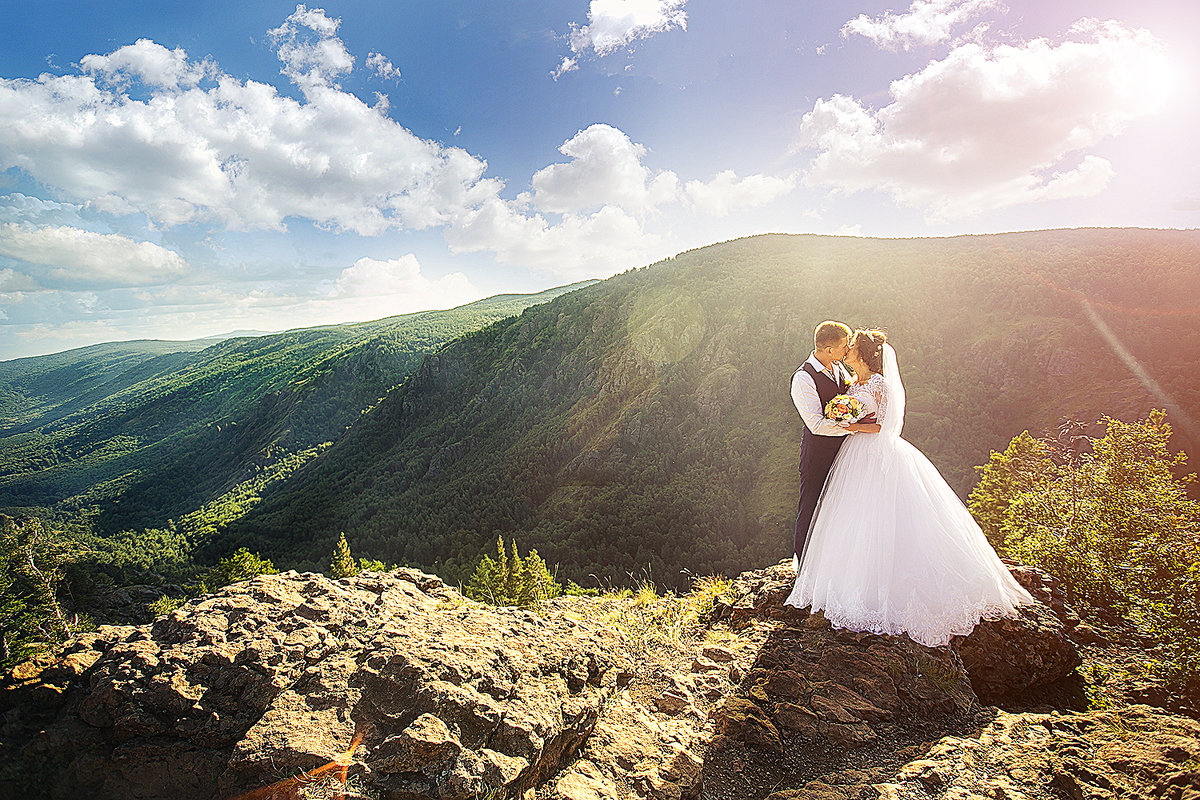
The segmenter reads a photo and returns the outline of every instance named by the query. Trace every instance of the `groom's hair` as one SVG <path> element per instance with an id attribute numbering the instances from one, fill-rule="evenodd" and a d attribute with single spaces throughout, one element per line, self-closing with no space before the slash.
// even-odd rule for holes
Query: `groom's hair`
<path id="1" fill-rule="evenodd" d="M 834 321 L 826 321 L 819 324 L 814 331 L 814 345 L 816 350 L 839 344 L 842 340 L 847 339 L 852 335 L 851 329 L 845 324 Z"/>

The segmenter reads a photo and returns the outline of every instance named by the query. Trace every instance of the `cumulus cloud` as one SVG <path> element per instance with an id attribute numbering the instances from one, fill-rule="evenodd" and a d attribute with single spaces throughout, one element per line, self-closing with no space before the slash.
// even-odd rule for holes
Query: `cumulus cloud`
<path id="1" fill-rule="evenodd" d="M 718 173 L 710 182 L 690 181 L 685 186 L 686 197 L 696 211 L 712 216 L 724 216 L 736 209 L 761 207 L 792 191 L 796 184 L 795 176 L 780 177 L 757 174 L 740 179 L 731 169 Z"/>
<path id="2" fill-rule="evenodd" d="M 581 57 L 589 51 L 598 56 L 604 56 L 630 45 L 635 41 L 677 28 L 686 30 L 687 17 L 684 8 L 688 0 L 590 0 L 587 25 L 573 24 L 568 40 L 573 55 L 564 57 L 559 66 L 552 74 L 556 78 L 577 68 Z"/>
<path id="3" fill-rule="evenodd" d="M 323 9 L 309 9 L 299 4 L 280 27 L 268 31 L 268 36 L 277 49 L 277 55 L 284 66 L 281 71 L 305 91 L 332 84 L 333 78 L 350 72 L 355 61 L 336 34 L 341 20 L 328 18 Z"/>
<path id="4" fill-rule="evenodd" d="M 24 291 L 31 291 L 40 288 L 36 281 L 26 274 L 18 272 L 10 268 L 1 268 L 0 273 L 0 293 Z M 8 319 L 6 314 L 0 319 Z M 1 307 L 0 314 L 5 310 Z"/>
<path id="5" fill-rule="evenodd" d="M 950 38 L 954 28 L 987 11 L 1004 7 L 999 0 L 915 0 L 906 13 L 897 14 L 889 10 L 881 16 L 873 18 L 864 14 L 846 23 L 842 29 L 842 36 L 860 35 L 872 40 L 882 47 L 893 49 L 898 47 L 909 50 L 916 46 L 926 46 L 939 43 Z"/>
<path id="6" fill-rule="evenodd" d="M 989 48 L 974 42 L 954 48 L 947 57 L 891 84 L 891 103 L 875 112 L 845 94 L 818 100 L 801 122 L 799 146 L 818 150 L 805 180 L 846 193 L 867 189 L 885 190 L 902 204 L 925 208 L 931 222 L 975 215 L 984 211 L 1033 201 L 1093 195 L 1105 188 L 1114 171 L 1107 160 L 1082 151 L 1121 131 L 1128 121 L 1158 111 L 1164 99 L 1164 83 L 1167 73 L 1163 45 L 1145 30 L 1132 30 L 1115 21 L 1082 20 L 1070 29 L 1071 38 L 1057 44 L 1044 39 Z"/>
<path id="7" fill-rule="evenodd" d="M 15 167 L 98 211 L 120 214 L 145 213 L 155 224 L 218 223 L 233 229 L 282 229 L 289 217 L 310 219 L 322 226 L 371 236 L 389 229 L 424 228 L 444 224 L 455 211 L 496 193 L 496 183 L 481 179 L 487 164 L 466 151 L 423 140 L 353 95 L 321 82 L 335 72 L 336 59 L 280 46 L 286 67 L 305 87 L 304 102 L 281 96 L 270 84 L 238 80 L 209 66 L 210 77 L 195 85 L 169 76 L 189 74 L 178 53 L 145 41 L 137 46 L 140 61 L 127 57 L 92 62 L 94 71 L 76 76 L 43 75 L 36 80 L 0 80 L 0 169 Z M 108 79 L 114 69 L 133 77 L 135 60 L 141 65 L 135 76 L 149 80 L 147 100 L 133 98 L 125 85 Z M 300 18 L 326 31 L 335 27 L 306 10 Z M 145 64 L 174 64 L 179 69 L 151 68 Z"/>
<path id="8" fill-rule="evenodd" d="M 406 298 L 417 308 L 449 307 L 478 297 L 477 291 L 464 274 L 455 272 L 433 281 L 421 274 L 420 264 L 414 254 L 408 254 L 396 259 L 379 260 L 366 257 L 358 259 L 352 266 L 345 269 L 338 276 L 332 296 L 338 298 L 393 298 L 398 296 Z"/>
<path id="9" fill-rule="evenodd" d="M 283 96 L 270 84 L 232 77 L 210 60 L 197 61 L 146 39 L 108 54 L 84 57 L 80 75 L 43 75 L 35 80 L 0 80 L 0 170 L 16 168 L 66 200 L 56 217 L 12 195 L 7 210 L 0 199 L 0 222 L 88 229 L 78 215 L 140 215 L 153 228 L 215 224 L 233 230 L 284 230 L 291 220 L 308 220 L 325 229 L 371 236 L 394 230 L 442 229 L 448 243 L 462 251 L 492 251 L 504 262 L 575 276 L 619 272 L 662 244 L 644 231 L 644 221 L 672 203 L 698 213 L 721 214 L 738 205 L 754 205 L 782 187 L 776 178 L 720 174 L 711 185 L 692 180 L 685 189 L 675 173 L 646 166 L 647 149 L 613 126 L 592 125 L 561 145 L 566 162 L 549 165 L 532 176 L 527 191 L 506 200 L 504 181 L 486 176 L 487 162 L 463 149 L 420 138 L 389 117 L 385 96 L 373 108 L 334 82 L 355 66 L 337 34 L 340 21 L 302 5 L 269 35 L 286 75 L 302 90 L 300 99 Z M 602 53 L 654 31 L 684 25 L 683 3 L 597 2 L 591 8 L 587 47 Z M 395 69 L 385 57 L 372 52 L 366 66 L 384 75 Z M 141 262 L 126 274 L 152 274 Z"/>
<path id="10" fill-rule="evenodd" d="M 666 171 L 655 174 L 641 162 L 647 151 L 643 145 L 635 143 L 621 130 L 606 124 L 595 124 L 583 130 L 560 146 L 559 151 L 570 158 L 571 162 L 550 165 L 534 174 L 531 181 L 534 203 L 540 210 L 562 213 L 572 213 L 607 205 L 618 206 L 630 211 L 644 211 L 675 199 L 680 184 L 674 173 Z"/>
<path id="11" fill-rule="evenodd" d="M 642 263 L 657 251 L 662 239 L 645 231 L 640 221 L 619 207 L 608 205 L 591 214 L 563 214 L 558 222 L 551 223 L 541 214 L 530 215 L 522 212 L 516 205 L 499 198 L 494 198 L 468 213 L 458 224 L 446 231 L 446 239 L 452 251 L 461 253 L 492 251 L 501 263 L 519 264 L 570 279 L 610 275 L 617 271 Z"/>
<path id="12" fill-rule="evenodd" d="M 593 124 L 565 142 L 559 149 L 571 161 L 545 167 L 532 177 L 532 202 L 540 211 L 572 214 L 613 205 L 638 216 L 656 211 L 667 205 L 683 201 L 698 213 L 722 217 L 734 209 L 756 207 L 772 201 L 792 190 L 796 182 L 794 177 L 779 177 L 757 174 L 740 179 L 732 170 L 721 171 L 710 181 L 691 180 L 684 186 L 672 170 L 653 171 L 643 163 L 648 150 L 619 129 L 605 124 Z"/>
<path id="13" fill-rule="evenodd" d="M 691 180 L 684 186 L 673 170 L 654 171 L 643 163 L 648 150 L 619 129 L 605 124 L 595 124 L 579 132 L 558 149 L 571 160 L 546 167 L 533 174 L 530 191 L 509 202 L 496 196 L 466 214 L 446 231 L 446 240 L 456 252 L 494 251 L 501 262 L 521 264 L 569 278 L 603 275 L 664 255 L 665 239 L 646 230 L 645 221 L 671 206 L 681 206 L 700 215 L 722 216 L 733 210 L 763 205 L 794 189 L 796 178 L 755 174 L 741 179 L 733 171 L 723 171 L 709 181 Z"/>
<path id="14" fill-rule="evenodd" d="M 399 80 L 402 76 L 400 70 L 393 65 L 391 61 L 380 53 L 370 52 L 365 63 L 376 75 L 384 79 L 393 80 Z"/>
<path id="15" fill-rule="evenodd" d="M 65 226 L 34 227 L 7 223 L 0 226 L 0 254 L 41 268 L 41 283 L 52 282 L 59 285 L 90 285 L 127 286 L 151 284 L 177 277 L 187 271 L 188 265 L 179 254 L 151 242 L 137 241 L 119 234 L 102 234 Z"/>
<path id="16" fill-rule="evenodd" d="M 108 81 L 121 82 L 136 80 L 147 86 L 163 89 L 196 86 L 214 67 L 208 59 L 198 63 L 190 61 L 182 48 L 170 50 L 148 39 L 139 39 L 135 44 L 125 46 L 107 55 L 90 54 L 81 58 L 80 65 L 85 73 Z"/>

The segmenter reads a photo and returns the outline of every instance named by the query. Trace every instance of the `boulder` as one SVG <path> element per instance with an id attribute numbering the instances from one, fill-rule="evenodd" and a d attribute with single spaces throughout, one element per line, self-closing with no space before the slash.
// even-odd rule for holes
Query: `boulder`
<path id="1" fill-rule="evenodd" d="M 1120 715 L 1007 714 L 981 704 L 1060 679 L 1078 659 L 1064 633 L 1079 625 L 1051 577 L 1033 570 L 1013 569 L 1038 600 L 1017 619 L 986 622 L 948 647 L 928 648 L 909 639 L 833 629 L 822 615 L 781 605 L 794 580 L 790 561 L 739 575 L 728 598 L 715 604 L 709 626 L 654 643 L 614 620 L 660 620 L 678 612 L 680 599 L 558 597 L 534 611 L 483 606 L 466 599 L 434 577 L 410 569 L 338 580 L 295 572 L 255 578 L 186 605 L 150 625 L 101 628 L 11 672 L 2 703 L 0 796 L 18 789 L 30 797 L 222 798 L 249 793 L 293 796 L 310 776 L 345 777 L 358 791 L 383 798 L 539 797 L 543 800 L 684 800 L 776 795 L 776 799 L 1044 794 L 1054 769 L 1068 764 L 1070 777 L 1054 777 L 1053 794 L 1090 797 L 1106 782 L 1149 780 L 1160 797 L 1185 798 L 1194 790 L 1195 747 L 1179 742 L 1195 734 L 1194 723 L 1139 714 L 1126 736 Z M 1008 783 L 964 783 L 956 770 L 970 769 L 981 752 L 1002 767 Z M 1051 759 L 1039 731 L 1050 731 L 1068 743 Z"/>
<path id="2" fill-rule="evenodd" d="M 1021 565 L 1010 565 L 1011 574 L 1034 596 L 1035 604 L 1020 607 L 1019 617 L 983 621 L 967 636 L 953 637 L 950 646 L 957 654 L 968 674 L 974 691 L 983 702 L 994 703 L 1003 698 L 1060 681 L 1074 671 L 1082 661 L 1069 634 L 1080 622 L 1078 615 L 1065 603 L 1065 595 L 1058 581 L 1043 571 Z M 728 618 L 735 624 L 747 624 L 752 620 L 782 620 L 816 630 L 829 628 L 822 615 L 782 605 L 794 585 L 795 573 L 790 559 L 770 567 L 744 573 L 734 580 L 731 592 L 732 600 L 720 603 L 714 610 L 715 618 Z M 862 669 L 861 659 L 852 668 Z"/>
<path id="3" fill-rule="evenodd" d="M 934 745 L 924 757 L 904 765 L 879 794 L 883 797 L 1011 797 L 1038 796 L 1034 791 L 1070 798 L 1129 798 L 1133 800 L 1200 798 L 1200 721 L 1168 715 L 1142 705 L 1123 709 L 1082 713 L 1010 714 L 1002 712 L 974 738 L 946 737 Z"/>
<path id="4" fill-rule="evenodd" d="M 409 791 L 444 798 L 469 797 L 493 791 L 521 792 L 547 779 L 589 737 L 599 715 L 605 674 L 628 667 L 628 657 L 613 632 L 585 615 L 486 607 L 467 600 L 436 578 L 410 569 L 338 580 L 292 572 L 255 578 L 185 605 L 150 625 L 105 628 L 76 640 L 5 693 L 4 756 L 19 772 L 46 777 L 39 787 L 48 796 L 214 798 L 258 789 L 293 774 L 342 763 L 360 785 L 399 797 Z M 58 698 L 52 707 L 37 700 L 48 691 Z"/>
<path id="5" fill-rule="evenodd" d="M 1057 581 L 1046 573 L 1029 567 L 1013 567 L 1012 573 L 1036 599 L 1034 604 L 1019 607 L 1019 617 L 983 621 L 967 636 L 953 637 L 951 646 L 962 660 L 977 696 L 985 703 L 1002 703 L 1005 698 L 1063 680 L 1083 663 L 1069 632 L 1079 624 L 1079 618 L 1065 603 Z"/>

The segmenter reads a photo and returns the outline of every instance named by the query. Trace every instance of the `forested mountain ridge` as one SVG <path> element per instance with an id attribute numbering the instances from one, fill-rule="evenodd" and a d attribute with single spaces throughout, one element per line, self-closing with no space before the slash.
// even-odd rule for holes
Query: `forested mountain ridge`
<path id="1" fill-rule="evenodd" d="M 0 362 L 0 507 L 50 507 L 87 512 L 99 529 L 109 532 L 159 524 L 200 507 L 248 476 L 304 449 L 338 438 L 359 414 L 412 372 L 422 356 L 456 337 L 576 288 L 564 287 L 533 295 L 501 295 L 445 311 L 418 312 L 365 323 L 318 327 L 222 341 L 107 343 L 51 355 Z"/>
<path id="2" fill-rule="evenodd" d="M 1046 433 L 1068 415 L 1092 422 L 1104 414 L 1131 418 L 1165 405 L 1122 363 L 1091 314 L 1151 373 L 1186 415 L 1200 412 L 1200 387 L 1189 377 L 1200 352 L 1196 305 L 1200 294 L 1200 232 L 1115 229 L 1048 231 L 939 239 L 890 240 L 812 236 L 767 235 L 713 245 L 589 286 L 464 337 L 423 361 L 415 376 L 390 394 L 329 450 L 305 466 L 222 536 L 221 547 L 251 546 L 285 565 L 319 566 L 342 530 L 357 553 L 427 568 L 456 580 L 499 533 L 515 536 L 574 578 L 617 579 L 646 571 L 670 585 L 683 570 L 729 574 L 777 560 L 789 545 L 801 424 L 788 394 L 789 377 L 811 350 L 811 330 L 826 317 L 886 329 L 897 348 L 909 396 L 905 436 L 928 454 L 962 495 L 974 483 L 974 468 L 1023 429 Z"/>

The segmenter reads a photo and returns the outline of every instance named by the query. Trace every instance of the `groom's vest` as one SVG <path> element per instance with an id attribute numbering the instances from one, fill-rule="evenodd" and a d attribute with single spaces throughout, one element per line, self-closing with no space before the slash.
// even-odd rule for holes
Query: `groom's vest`
<path id="1" fill-rule="evenodd" d="M 831 464 L 846 437 L 818 435 L 811 432 L 806 424 L 803 428 L 799 469 L 803 473 L 814 469 L 821 473 L 819 480 L 823 482 Z M 834 380 L 814 368 L 806 361 L 800 368 L 811 377 L 815 385 L 823 410 L 832 398 L 847 391 L 848 385 L 840 380 Z"/>

